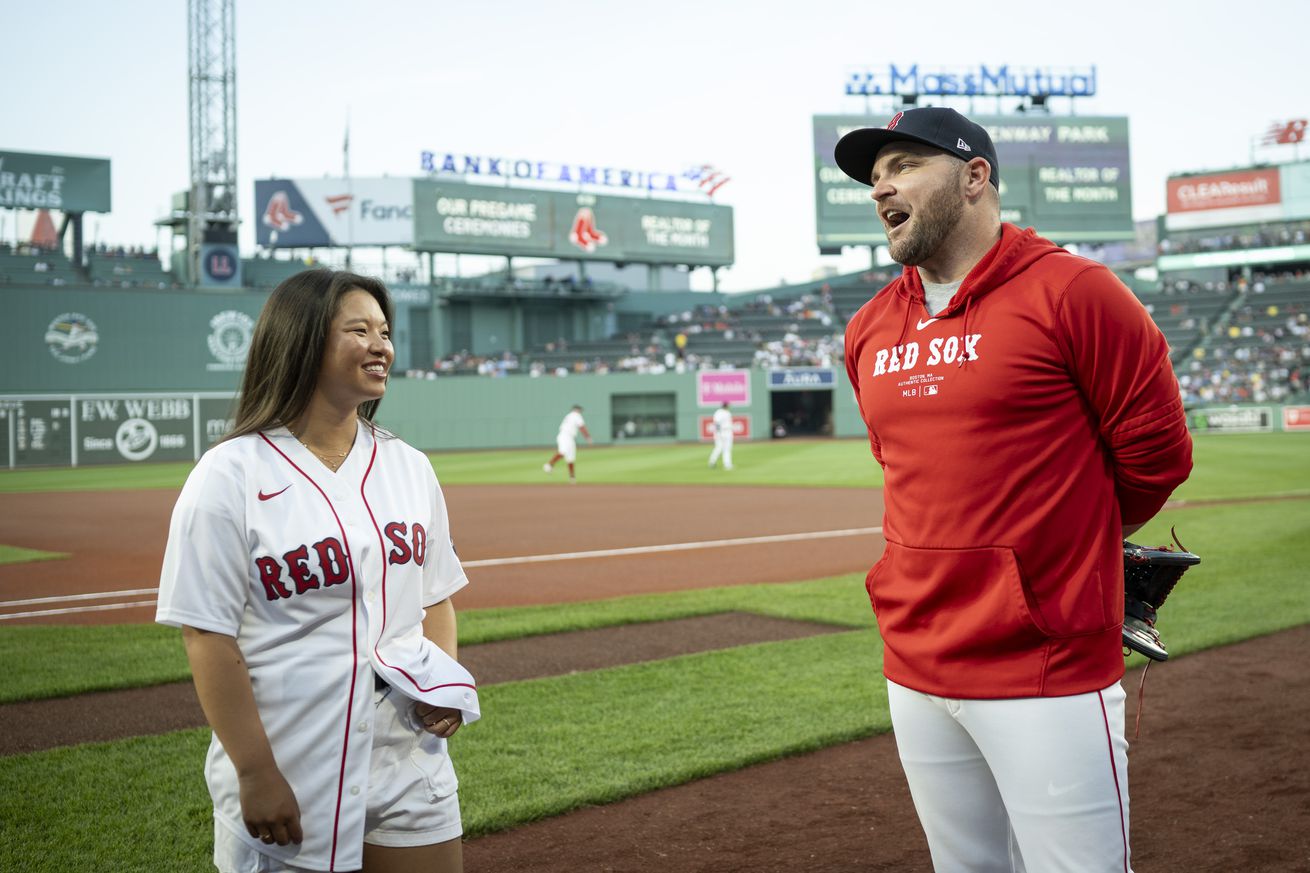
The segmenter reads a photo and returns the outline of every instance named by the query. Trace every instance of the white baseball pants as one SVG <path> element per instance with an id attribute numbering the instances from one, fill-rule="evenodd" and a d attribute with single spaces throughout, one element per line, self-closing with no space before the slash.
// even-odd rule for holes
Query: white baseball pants
<path id="1" fill-rule="evenodd" d="M 1127 742 L 1124 733 L 1124 691 L 1118 682 L 1098 692 L 1063 697 L 986 700 L 940 698 L 911 690 L 888 681 L 889 703 L 899 754 L 937 873 L 1130 873 L 1128 835 Z"/>

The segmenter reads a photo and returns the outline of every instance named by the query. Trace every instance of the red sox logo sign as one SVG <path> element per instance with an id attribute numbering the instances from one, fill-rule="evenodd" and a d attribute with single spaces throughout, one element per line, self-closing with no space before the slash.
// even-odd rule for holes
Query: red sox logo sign
<path id="1" fill-rule="evenodd" d="M 898 125 L 904 114 L 904 112 L 898 112 L 891 120 L 886 127 L 887 130 L 894 130 Z"/>
<path id="2" fill-rule="evenodd" d="M 270 199 L 262 218 L 263 223 L 276 231 L 285 231 L 304 222 L 303 216 L 291 207 L 287 192 L 281 190 L 274 193 Z"/>

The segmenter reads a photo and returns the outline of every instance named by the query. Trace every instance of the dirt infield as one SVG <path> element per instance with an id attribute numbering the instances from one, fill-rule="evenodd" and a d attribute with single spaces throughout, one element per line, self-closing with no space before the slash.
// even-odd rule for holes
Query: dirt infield
<path id="1" fill-rule="evenodd" d="M 566 485 L 543 486 L 451 486 L 445 489 L 457 548 L 473 583 L 455 598 L 458 609 L 582 601 L 625 595 L 750 583 L 791 581 L 866 570 L 880 554 L 883 538 L 873 534 L 530 563 L 478 566 L 479 562 L 527 556 L 675 545 L 699 542 L 874 527 L 881 523 L 881 493 L 875 490 L 798 488 Z M 73 553 L 69 559 L 0 566 L 0 601 L 155 588 L 176 490 L 0 495 L 0 544 Z M 11 620 L 44 623 L 139 623 L 153 620 L 153 606 Z"/>

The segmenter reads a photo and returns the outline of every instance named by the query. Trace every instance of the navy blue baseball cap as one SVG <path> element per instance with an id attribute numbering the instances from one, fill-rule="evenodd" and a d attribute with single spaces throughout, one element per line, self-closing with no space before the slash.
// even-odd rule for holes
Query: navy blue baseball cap
<path id="1" fill-rule="evenodd" d="M 834 153 L 837 165 L 855 181 L 871 186 L 871 172 L 879 151 L 891 142 L 910 141 L 925 144 L 946 152 L 966 162 L 976 157 L 985 158 L 991 167 L 990 182 L 999 189 L 999 166 L 994 145 L 986 130 L 953 109 L 942 107 L 923 107 L 898 112 L 884 128 L 864 128 L 849 132 L 838 141 Z"/>

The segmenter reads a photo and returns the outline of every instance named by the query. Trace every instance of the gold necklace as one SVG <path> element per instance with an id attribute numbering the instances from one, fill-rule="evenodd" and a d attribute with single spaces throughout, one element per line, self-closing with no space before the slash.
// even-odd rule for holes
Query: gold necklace
<path id="1" fill-rule="evenodd" d="M 349 447 L 345 452 L 335 453 L 330 452 L 324 453 L 314 448 L 302 439 L 300 435 L 288 427 L 288 431 L 309 451 L 334 472 L 338 470 L 350 452 Z"/>

